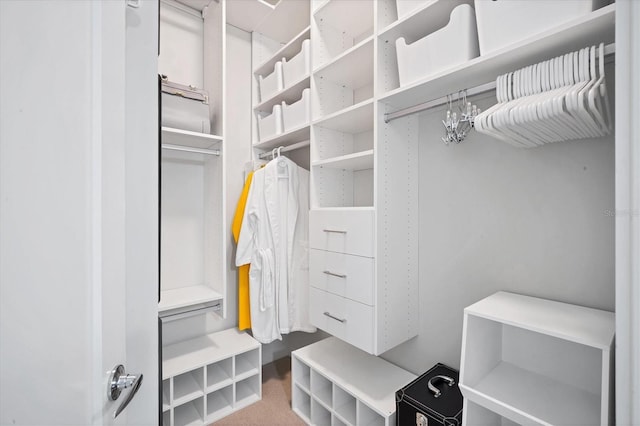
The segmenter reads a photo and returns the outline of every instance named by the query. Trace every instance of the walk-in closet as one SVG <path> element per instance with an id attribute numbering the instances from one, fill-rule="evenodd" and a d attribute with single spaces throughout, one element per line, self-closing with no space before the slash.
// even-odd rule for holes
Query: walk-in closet
<path id="1" fill-rule="evenodd" d="M 639 126 L 640 2 L 631 0 L 218 0 L 0 1 L 0 208 L 0 314 L 0 425 L 306 425 L 320 426 L 640 425 L 638 330 L 640 326 Z"/>

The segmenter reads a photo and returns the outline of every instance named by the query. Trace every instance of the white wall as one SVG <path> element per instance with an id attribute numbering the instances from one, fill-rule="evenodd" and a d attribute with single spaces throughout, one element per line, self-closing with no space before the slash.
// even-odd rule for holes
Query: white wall
<path id="1" fill-rule="evenodd" d="M 445 108 L 428 112 L 420 120 L 420 179 L 415 188 L 419 191 L 420 219 L 419 273 L 420 291 L 419 335 L 414 339 L 383 354 L 383 358 L 418 374 L 440 361 L 459 369 L 463 313 L 464 307 L 499 290 L 504 290 L 608 310 L 614 310 L 614 219 L 606 213 L 614 209 L 614 136 L 601 139 L 563 142 L 532 149 L 518 149 L 474 132 L 462 144 L 446 146 L 440 141 Z M 476 101 L 483 110 L 496 102 L 493 98 Z"/>

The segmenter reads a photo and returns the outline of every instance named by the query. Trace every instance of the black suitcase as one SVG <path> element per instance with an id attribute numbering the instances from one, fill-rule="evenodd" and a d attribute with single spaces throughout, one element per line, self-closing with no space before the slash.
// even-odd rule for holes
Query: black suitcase
<path id="1" fill-rule="evenodd" d="M 457 426 L 462 425 L 462 416 L 463 398 L 458 386 L 459 372 L 443 364 L 439 363 L 425 373 L 403 388 L 396 392 L 396 425 L 401 426 L 432 426 L 436 425 Z"/>

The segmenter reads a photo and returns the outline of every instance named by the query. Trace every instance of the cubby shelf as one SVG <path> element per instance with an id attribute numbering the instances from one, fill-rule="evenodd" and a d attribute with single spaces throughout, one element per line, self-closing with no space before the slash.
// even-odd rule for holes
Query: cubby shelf
<path id="1" fill-rule="evenodd" d="M 290 86 L 278 92 L 268 99 L 262 101 L 254 107 L 255 111 L 267 113 L 271 113 L 273 106 L 279 104 L 284 101 L 289 104 L 299 100 L 302 95 L 302 91 L 310 86 L 310 76 L 308 75 L 303 77 Z"/>
<path id="2" fill-rule="evenodd" d="M 189 424 L 202 426 L 217 420 L 235 411 L 261 399 L 261 345 L 250 336 L 235 329 L 229 329 L 168 346 L 163 348 L 163 393 L 165 397 L 163 405 L 164 411 L 169 413 L 168 419 L 174 419 L 173 425 Z"/>
<path id="3" fill-rule="evenodd" d="M 302 42 L 310 37 L 310 26 L 308 26 L 291 40 L 272 55 L 272 57 L 254 69 L 254 75 L 264 75 L 270 73 L 273 69 L 275 63 L 283 58 L 283 57 L 288 59 L 299 52 L 302 46 Z"/>
<path id="4" fill-rule="evenodd" d="M 309 140 L 310 134 L 310 127 L 308 123 L 299 127 L 290 130 L 281 134 L 273 136 L 262 141 L 258 142 L 253 145 L 254 148 L 263 149 L 269 149 L 281 146 L 288 146 L 301 141 Z"/>
<path id="5" fill-rule="evenodd" d="M 162 139 L 163 143 L 201 149 L 211 149 L 219 146 L 223 139 L 221 136 L 207 134 L 185 130 L 162 126 Z"/>
<path id="6" fill-rule="evenodd" d="M 504 292 L 499 292 L 466 308 L 464 316 L 463 343 L 461 364 L 460 388 L 466 400 L 485 409 L 474 409 L 464 417 L 465 424 L 475 424 L 487 416 L 485 410 L 519 424 L 554 425 L 570 424 L 591 425 L 610 425 L 610 375 L 612 367 L 612 350 L 615 328 L 614 313 Z"/>
<path id="7" fill-rule="evenodd" d="M 312 166 L 347 170 L 364 170 L 373 168 L 374 156 L 374 151 L 372 150 L 365 151 L 328 159 L 316 161 L 312 162 Z"/>
<path id="8" fill-rule="evenodd" d="M 475 58 L 461 65 L 428 77 L 410 85 L 391 90 L 381 96 L 378 100 L 397 108 L 403 108 L 419 104 L 455 92 L 466 87 L 471 87 L 494 81 L 498 75 L 593 44 L 615 42 L 615 4 L 611 4 L 572 21 L 489 54 Z"/>
<path id="9" fill-rule="evenodd" d="M 331 419 L 339 419 L 343 424 L 356 425 L 379 424 L 385 426 L 395 425 L 395 391 L 414 380 L 416 376 L 377 357 L 368 354 L 334 337 L 332 337 L 292 352 L 292 409 L 308 424 L 331 424 Z"/>

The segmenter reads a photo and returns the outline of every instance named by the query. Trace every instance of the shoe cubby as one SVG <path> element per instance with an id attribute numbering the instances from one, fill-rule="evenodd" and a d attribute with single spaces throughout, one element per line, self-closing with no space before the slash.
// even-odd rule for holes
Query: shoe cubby
<path id="1" fill-rule="evenodd" d="M 258 374 L 260 370 L 260 349 L 255 349 L 250 351 L 237 355 L 235 359 L 235 381 L 241 380 L 247 377 Z"/>
<path id="2" fill-rule="evenodd" d="M 201 367 L 196 369 L 179 375 L 173 378 L 173 399 L 176 404 L 181 404 L 195 399 L 204 395 L 204 369 Z"/>
<path id="3" fill-rule="evenodd" d="M 503 417 L 498 414 L 472 402 L 467 400 L 464 404 L 463 409 L 463 418 L 467 418 L 469 415 L 473 420 L 473 426 L 520 426 L 516 423 Z"/>
<path id="4" fill-rule="evenodd" d="M 292 410 L 306 423 L 312 425 L 354 426 L 361 425 L 395 426 L 395 392 L 415 379 L 416 376 L 382 359 L 369 354 L 333 336 L 292 352 Z"/>
<path id="5" fill-rule="evenodd" d="M 333 408 L 336 414 L 348 424 L 351 425 L 356 425 L 356 418 L 357 402 L 354 396 L 353 396 L 338 386 L 334 384 L 333 403 Z"/>
<path id="6" fill-rule="evenodd" d="M 207 393 L 228 385 L 232 383 L 233 375 L 233 361 L 230 357 L 211 364 L 207 365 L 206 376 L 207 377 L 206 384 Z"/>
<path id="7" fill-rule="evenodd" d="M 203 426 L 211 423 L 235 411 L 261 399 L 261 344 L 247 334 L 234 329 L 230 329 L 163 347 L 163 377 L 162 386 L 163 408 L 163 423 L 168 426 L 196 425 Z"/>
<path id="8" fill-rule="evenodd" d="M 232 384 L 212 392 L 206 395 L 207 407 L 207 418 L 220 418 L 232 411 L 233 405 L 233 386 Z"/>
<path id="9" fill-rule="evenodd" d="M 192 426 L 201 425 L 205 422 L 204 407 L 204 400 L 200 398 L 178 406 L 174 410 L 174 424 L 182 426 Z"/>

